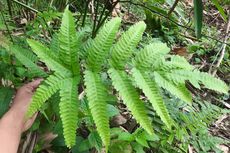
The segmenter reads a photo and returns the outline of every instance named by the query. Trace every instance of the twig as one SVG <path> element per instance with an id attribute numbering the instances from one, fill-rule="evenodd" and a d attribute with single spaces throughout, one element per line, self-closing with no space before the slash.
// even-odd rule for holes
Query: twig
<path id="1" fill-rule="evenodd" d="M 44 17 L 42 17 L 42 19 L 45 25 L 50 36 L 52 36 L 52 33 L 50 28 L 49 27 L 49 26 L 46 21 Z M 45 36 L 47 35 L 45 34 L 44 34 Z"/>
<path id="2" fill-rule="evenodd" d="M 226 108 L 230 109 L 230 104 L 229 104 L 226 102 L 222 100 L 220 100 L 217 98 L 213 96 L 212 97 L 213 99 L 221 103 L 222 103 L 222 106 L 223 104 Z"/>
<path id="3" fill-rule="evenodd" d="M 95 0 L 91 0 L 91 2 L 89 4 L 89 9 L 91 5 L 91 14 L 92 20 L 94 20 L 95 14 L 94 6 Z"/>
<path id="4" fill-rule="evenodd" d="M 29 132 L 26 137 L 26 141 L 25 139 L 23 146 L 22 147 L 21 153 L 32 153 L 37 140 L 37 132 Z"/>
<path id="5" fill-rule="evenodd" d="M 193 153 L 193 148 L 189 143 L 188 148 L 188 153 Z"/>
<path id="6" fill-rule="evenodd" d="M 173 12 L 179 1 L 180 0 L 175 0 L 174 4 L 173 5 L 169 11 L 168 14 L 168 16 L 170 16 L 172 12 Z"/>
<path id="7" fill-rule="evenodd" d="M 179 35 L 192 40 L 195 41 L 202 41 L 194 37 L 180 33 L 178 33 Z"/>
<path id="8" fill-rule="evenodd" d="M 230 22 L 230 15 L 229 17 L 226 29 L 226 34 L 224 40 L 224 42 L 221 53 L 220 52 L 220 56 L 215 67 L 215 69 L 212 73 L 212 74 L 214 77 L 217 71 L 218 66 L 219 67 L 224 57 L 226 48 L 226 43 L 229 37 Z"/>
<path id="9" fill-rule="evenodd" d="M 210 25 L 215 21 L 216 21 L 216 20 L 220 15 L 221 14 L 217 14 L 217 15 L 212 21 L 207 24 Z"/>
<path id="10" fill-rule="evenodd" d="M 14 2 L 26 8 L 31 10 L 32 11 L 36 13 L 39 13 L 39 11 L 23 3 L 16 0 L 11 0 Z"/>
<path id="11" fill-rule="evenodd" d="M 219 55 L 223 48 L 223 45 L 222 45 L 215 56 L 213 62 L 212 62 L 208 72 L 210 75 L 212 72 L 212 68 L 214 67 L 214 63 L 216 63 L 216 61 Z"/>
<path id="12" fill-rule="evenodd" d="M 28 153 L 33 153 L 33 150 L 37 140 L 37 133 L 36 131 L 33 135 L 30 145 L 28 149 Z"/>
<path id="13" fill-rule="evenodd" d="M 50 9 L 52 7 L 53 3 L 54 0 L 51 0 L 50 5 L 49 3 Z"/>
<path id="14" fill-rule="evenodd" d="M 32 134 L 32 132 L 29 132 L 26 137 L 26 140 L 24 142 L 24 144 L 23 144 L 21 153 L 26 153 L 27 148 L 31 140 Z"/>

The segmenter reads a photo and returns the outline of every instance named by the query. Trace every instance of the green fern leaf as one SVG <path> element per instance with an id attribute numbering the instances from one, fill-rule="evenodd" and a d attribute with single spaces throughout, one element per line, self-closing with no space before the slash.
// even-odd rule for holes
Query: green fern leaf
<path id="1" fill-rule="evenodd" d="M 132 71 L 133 77 L 134 75 L 135 82 L 136 82 L 138 87 L 143 90 L 144 94 L 147 96 L 151 103 L 153 107 L 157 113 L 160 117 L 161 119 L 166 125 L 170 130 L 173 122 L 163 101 L 162 96 L 160 93 L 159 88 L 157 85 L 157 83 L 148 76 L 149 75 L 135 68 L 133 68 Z"/>
<path id="2" fill-rule="evenodd" d="M 70 79 L 66 79 L 63 83 L 63 84 L 60 88 L 60 97 L 61 97 L 59 105 L 60 111 L 60 115 L 63 127 L 63 133 L 65 140 L 65 144 L 70 148 L 76 144 L 76 133 L 78 117 L 78 104 L 79 104 L 77 94 L 78 93 L 77 89 L 78 79 L 76 78 L 72 78 Z"/>
<path id="3" fill-rule="evenodd" d="M 188 63 L 185 58 L 177 55 L 172 55 L 174 56 L 167 56 L 163 57 L 163 56 L 158 58 L 155 62 L 153 66 L 153 69 L 158 71 L 162 71 L 169 72 L 173 70 L 183 69 L 188 70 L 190 70 L 190 72 L 193 68 L 193 66 Z"/>
<path id="4" fill-rule="evenodd" d="M 37 55 L 50 69 L 55 71 L 65 76 L 71 76 L 72 74 L 70 70 L 69 70 L 61 64 L 60 64 L 61 62 L 56 58 L 58 57 L 55 57 L 49 49 L 40 43 L 34 40 L 30 39 L 27 40 L 34 53 L 37 54 Z"/>
<path id="5" fill-rule="evenodd" d="M 52 75 L 51 75 L 44 81 L 43 81 L 42 85 L 39 86 L 32 98 L 32 101 L 27 112 L 27 116 L 30 117 L 36 112 L 37 112 L 44 103 L 46 101 L 55 93 L 58 91 L 62 82 L 63 81 L 59 81 L 65 79 L 61 76 L 56 74 Z"/>
<path id="6" fill-rule="evenodd" d="M 83 27 L 85 28 L 80 28 L 80 29 L 77 33 L 77 37 L 78 41 L 77 39 L 78 45 L 76 46 L 79 46 L 79 50 L 78 55 L 79 59 L 83 59 L 85 60 L 87 56 L 87 54 L 86 54 L 89 47 L 90 47 L 92 40 L 92 38 L 88 38 L 91 36 L 91 29 L 90 31 L 89 27 Z M 83 41 L 86 39 L 87 39 L 87 41 Z"/>
<path id="7" fill-rule="evenodd" d="M 191 77 L 186 76 L 187 74 L 186 75 L 182 75 L 178 74 L 177 73 L 178 70 L 174 70 L 171 72 L 166 72 L 164 75 L 166 78 L 176 84 L 180 83 L 178 84 L 183 83 L 181 84 L 185 83 L 185 81 L 189 80 L 190 83 L 196 88 L 200 89 L 199 80 L 198 81 L 196 76 L 195 78 L 194 75 L 189 76 Z M 185 70 L 180 70 L 181 72 Z M 185 71 L 187 72 L 186 69 Z"/>
<path id="8" fill-rule="evenodd" d="M 92 116 L 97 128 L 97 130 L 102 140 L 106 147 L 107 149 L 110 143 L 110 136 L 109 119 L 107 115 L 107 107 L 106 98 L 108 94 L 107 95 L 106 89 L 103 84 L 102 85 L 101 79 L 99 74 L 91 71 L 85 71 L 85 75 L 84 76 L 85 80 L 86 92 L 87 98 L 89 102 L 89 106 L 91 111 Z"/>
<path id="9" fill-rule="evenodd" d="M 139 22 L 129 28 L 129 30 L 124 33 L 119 40 L 113 47 L 111 53 L 111 60 L 110 62 L 114 68 L 118 68 L 120 69 L 124 68 L 125 64 L 127 61 L 132 55 L 133 51 L 142 37 L 142 35 L 146 27 L 145 23 L 143 22 Z"/>
<path id="10" fill-rule="evenodd" d="M 19 61 L 29 69 L 34 76 L 39 76 L 44 77 L 48 75 L 35 64 L 35 63 L 37 60 L 36 56 L 32 54 L 33 53 L 26 50 L 25 49 L 15 45 L 14 45 L 10 47 L 10 49 L 14 54 Z"/>
<path id="11" fill-rule="evenodd" d="M 59 57 L 60 57 L 59 52 L 60 52 L 60 48 L 58 34 L 55 33 L 52 37 L 52 39 L 50 43 L 50 47 L 49 45 L 51 51 Z"/>
<path id="12" fill-rule="evenodd" d="M 153 132 L 152 126 L 150 121 L 148 118 L 146 109 L 144 103 L 141 101 L 137 92 L 133 86 L 131 80 L 129 80 L 127 74 L 125 74 L 125 72 L 118 70 L 114 70 L 116 69 L 112 68 L 108 70 L 109 74 L 109 75 L 112 80 L 112 83 L 115 88 L 119 93 L 122 99 L 127 106 L 129 110 L 130 110 L 137 121 L 149 134 L 152 134 Z"/>
<path id="13" fill-rule="evenodd" d="M 189 70 L 193 70 L 193 66 L 189 64 L 185 58 L 177 55 L 172 55 L 174 56 L 169 56 L 171 57 L 169 62 L 168 60 L 165 65 L 169 68 L 171 68 L 171 70 L 174 69 L 182 69 Z"/>
<path id="14" fill-rule="evenodd" d="M 71 12 L 68 10 L 68 6 L 65 10 L 65 11 L 62 18 L 62 23 L 60 28 L 60 32 L 58 36 L 59 40 L 60 52 L 60 59 L 71 71 L 72 69 L 73 74 L 79 74 L 79 67 L 78 56 L 77 54 L 79 49 L 75 26 L 74 19 Z"/>
<path id="15" fill-rule="evenodd" d="M 110 49 L 114 40 L 116 33 L 117 32 L 121 22 L 121 19 L 119 18 L 115 18 L 113 19 L 104 25 L 104 26 L 97 35 L 96 37 L 91 44 L 90 48 L 88 50 L 87 66 L 88 66 L 90 70 L 98 71 L 102 65 L 105 59 L 108 55 Z"/>
<path id="16" fill-rule="evenodd" d="M 88 54 L 88 50 L 92 47 L 93 41 L 92 37 L 91 39 L 90 37 L 86 42 L 82 44 L 82 47 L 79 53 L 79 56 L 80 58 L 85 60 Z"/>
<path id="17" fill-rule="evenodd" d="M 176 84 L 173 83 L 169 81 L 162 76 L 157 72 L 154 72 L 154 76 L 155 80 L 158 84 L 160 86 L 168 91 L 173 95 L 174 95 L 184 101 L 190 104 L 191 104 L 192 100 L 192 97 L 190 93 L 187 88 L 186 88 L 184 83 Z"/>
<path id="18" fill-rule="evenodd" d="M 202 84 L 207 88 L 213 90 L 223 93 L 228 93 L 229 87 L 222 81 L 212 76 L 207 73 L 198 71 L 198 70 L 191 71 L 183 70 L 174 70 L 171 75 L 174 75 L 174 77 L 180 77 L 181 79 L 188 80 L 194 85 L 195 83 L 197 84 L 201 83 Z"/>
<path id="19" fill-rule="evenodd" d="M 135 56 L 135 63 L 136 67 L 141 68 L 151 68 L 152 66 L 159 57 L 167 54 L 168 52 L 169 54 L 170 49 L 168 48 L 166 44 L 159 42 L 155 42 L 157 43 L 153 43 L 148 45 Z"/>

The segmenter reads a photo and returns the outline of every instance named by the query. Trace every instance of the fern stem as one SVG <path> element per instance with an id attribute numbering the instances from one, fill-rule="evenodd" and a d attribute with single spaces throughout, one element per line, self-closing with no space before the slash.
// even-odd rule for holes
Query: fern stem
<path id="1" fill-rule="evenodd" d="M 92 33 L 92 38 L 95 38 L 96 35 L 95 30 L 97 22 L 97 18 L 99 5 L 99 2 L 97 0 L 94 2 L 98 3 L 96 5 L 95 13 L 93 15 L 93 19 L 94 21 Z"/>
<path id="2" fill-rule="evenodd" d="M 82 27 L 86 26 L 85 25 L 86 16 L 87 16 L 88 5 L 90 1 L 91 0 L 88 0 L 85 4 L 84 14 L 82 22 Z"/>
<path id="3" fill-rule="evenodd" d="M 105 4 L 107 5 L 104 5 L 103 9 L 100 15 L 98 22 L 98 25 L 101 21 L 103 16 L 108 5 L 108 3 Z"/>
<path id="4" fill-rule="evenodd" d="M 11 1 L 9 0 L 7 0 L 8 11 L 12 19 L 13 14 L 12 11 Z"/>
<path id="5" fill-rule="evenodd" d="M 99 21 L 96 29 L 95 32 L 96 34 L 100 28 L 104 23 L 105 21 L 112 12 L 115 7 L 119 1 L 120 0 L 116 0 L 118 1 L 114 2 L 114 4 L 112 4 L 112 6 L 108 13 L 107 13 L 103 19 L 99 20 L 100 22 Z"/>

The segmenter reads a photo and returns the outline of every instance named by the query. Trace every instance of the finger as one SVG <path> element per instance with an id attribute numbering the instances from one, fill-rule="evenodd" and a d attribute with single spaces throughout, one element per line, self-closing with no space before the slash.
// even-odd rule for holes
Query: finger
<path id="1" fill-rule="evenodd" d="M 32 91 L 34 91 L 39 85 L 43 80 L 44 79 L 41 78 L 37 79 L 25 85 L 30 88 L 31 88 Z"/>

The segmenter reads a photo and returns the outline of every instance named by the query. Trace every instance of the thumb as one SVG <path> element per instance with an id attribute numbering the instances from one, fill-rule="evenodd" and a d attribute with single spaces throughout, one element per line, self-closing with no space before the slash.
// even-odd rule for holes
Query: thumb
<path id="1" fill-rule="evenodd" d="M 30 87 L 33 91 L 36 90 L 36 89 L 43 80 L 44 79 L 41 78 L 37 79 L 27 84 L 26 86 Z"/>

